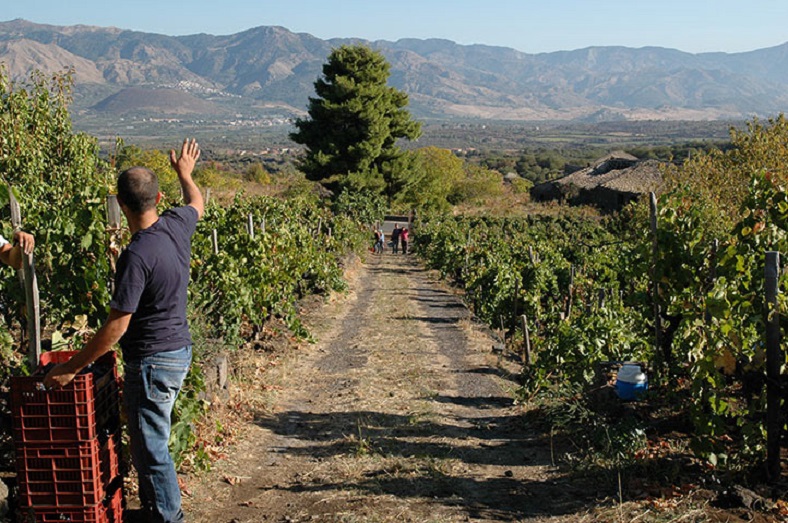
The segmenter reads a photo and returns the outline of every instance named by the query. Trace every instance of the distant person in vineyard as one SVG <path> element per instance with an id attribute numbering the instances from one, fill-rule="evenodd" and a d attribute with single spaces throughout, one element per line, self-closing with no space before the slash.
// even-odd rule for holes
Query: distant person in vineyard
<path id="1" fill-rule="evenodd" d="M 13 245 L 0 234 L 0 261 L 16 269 L 20 269 L 22 265 L 22 257 L 23 253 L 28 255 L 32 253 L 34 248 L 35 242 L 34 237 L 30 234 L 20 230 L 16 230 L 12 236 Z"/>
<path id="2" fill-rule="evenodd" d="M 52 369 L 43 380 L 46 387 L 66 386 L 85 367 L 110 350 L 115 343 L 120 343 L 125 364 L 124 404 L 127 412 L 132 460 L 139 476 L 139 491 L 144 521 L 157 523 L 182 522 L 181 496 L 174 465 L 168 450 L 173 405 L 191 364 L 192 342 L 186 316 L 187 287 L 190 273 L 191 237 L 204 210 L 203 196 L 191 177 L 200 153 L 197 141 L 186 139 L 179 155 L 170 150 L 170 160 L 179 180 L 186 205 L 158 214 L 156 206 L 161 197 L 156 174 L 144 167 L 133 167 L 121 173 L 118 179 L 118 200 L 132 232 L 131 241 L 118 260 L 114 294 L 111 301 L 108 319 L 81 351 L 69 361 Z"/>
<path id="3" fill-rule="evenodd" d="M 396 223 L 391 235 L 392 247 L 392 253 L 397 255 L 400 239 L 401 230 L 400 225 Z"/>
<path id="4" fill-rule="evenodd" d="M 400 234 L 400 238 L 402 246 L 402 252 L 403 254 L 407 254 L 408 247 L 409 233 L 408 229 L 407 228 L 403 228 Z"/>
<path id="5" fill-rule="evenodd" d="M 374 230 L 373 237 L 373 252 L 374 254 L 378 254 L 379 250 L 380 240 L 380 234 L 379 230 Z"/>
<path id="6" fill-rule="evenodd" d="M 379 228 L 378 234 L 379 232 L 378 247 L 378 252 L 382 255 L 385 251 L 385 235 L 383 230 Z"/>

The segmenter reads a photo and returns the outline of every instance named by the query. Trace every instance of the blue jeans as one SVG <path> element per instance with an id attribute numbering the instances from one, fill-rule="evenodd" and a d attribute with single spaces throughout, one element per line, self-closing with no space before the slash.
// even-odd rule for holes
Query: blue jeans
<path id="1" fill-rule="evenodd" d="M 190 366 L 192 354 L 191 345 L 177 350 L 159 353 L 125 363 L 124 405 L 127 411 L 131 456 L 139 477 L 139 494 L 143 511 L 148 513 L 147 521 L 154 523 L 180 523 L 184 518 L 181 508 L 181 495 L 174 464 L 169 452 L 168 444 L 171 428 L 171 414 L 177 396 Z"/>

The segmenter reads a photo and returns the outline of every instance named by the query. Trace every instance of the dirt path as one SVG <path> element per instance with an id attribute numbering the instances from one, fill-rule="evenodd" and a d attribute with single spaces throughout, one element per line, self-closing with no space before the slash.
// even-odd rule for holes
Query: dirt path
<path id="1" fill-rule="evenodd" d="M 191 485 L 192 495 L 184 500 L 191 522 L 337 522 L 574 521 L 590 507 L 572 484 L 551 466 L 549 446 L 529 431 L 512 400 L 513 382 L 507 379 L 491 349 L 494 342 L 472 319 L 462 303 L 430 277 L 411 257 L 389 255 L 370 257 L 352 283 L 350 294 L 319 309 L 308 318 L 309 327 L 319 340 L 280 365 L 279 391 L 243 440 L 201 484 Z"/>

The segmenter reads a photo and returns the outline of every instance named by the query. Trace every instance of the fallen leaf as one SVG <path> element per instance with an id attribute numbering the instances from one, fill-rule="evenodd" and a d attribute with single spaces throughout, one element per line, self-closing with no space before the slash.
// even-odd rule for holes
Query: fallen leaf
<path id="1" fill-rule="evenodd" d="M 241 478 L 236 476 L 224 476 L 224 481 L 229 484 L 229 485 L 234 486 L 240 483 L 241 483 Z"/>
<path id="2" fill-rule="evenodd" d="M 190 497 L 192 496 L 192 494 L 184 478 L 179 476 L 177 479 L 178 479 L 178 484 L 180 489 L 182 493 L 183 494 Z"/>

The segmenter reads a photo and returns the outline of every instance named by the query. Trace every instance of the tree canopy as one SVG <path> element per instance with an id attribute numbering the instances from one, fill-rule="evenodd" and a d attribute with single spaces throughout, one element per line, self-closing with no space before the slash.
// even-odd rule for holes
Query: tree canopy
<path id="1" fill-rule="evenodd" d="M 400 138 L 414 139 L 421 135 L 421 125 L 412 119 L 410 114 L 405 108 L 409 102 L 407 94 L 387 85 L 391 67 L 382 54 L 362 45 L 345 45 L 333 50 L 323 68 L 323 75 L 314 83 L 317 96 L 309 99 L 308 118 L 296 120 L 297 130 L 289 135 L 295 142 L 306 146 L 306 152 L 300 166 L 309 180 L 318 181 L 336 193 L 348 187 L 392 195 L 387 186 L 401 184 L 402 169 L 407 169 L 407 162 L 403 160 L 404 154 L 396 144 Z"/>

